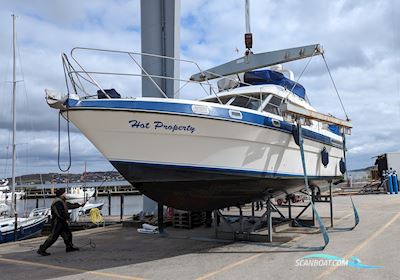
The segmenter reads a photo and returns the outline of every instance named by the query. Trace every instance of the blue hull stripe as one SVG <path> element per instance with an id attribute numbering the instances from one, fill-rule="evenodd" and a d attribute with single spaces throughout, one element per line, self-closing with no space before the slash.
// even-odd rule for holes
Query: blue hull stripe
<path id="1" fill-rule="evenodd" d="M 228 168 L 208 167 L 203 166 L 183 165 L 176 165 L 159 163 L 141 162 L 137 161 L 115 160 L 110 160 L 111 163 L 122 163 L 130 165 L 137 165 L 153 167 L 173 169 L 180 169 L 191 170 L 199 172 L 203 172 L 224 173 L 228 175 L 246 176 L 253 177 L 272 177 L 281 178 L 292 179 L 304 178 L 304 174 L 299 174 L 281 173 L 266 171 L 261 171 L 246 169 L 236 169 Z M 343 176 L 307 176 L 311 180 L 323 180 L 335 178 L 340 178 Z"/>
<path id="2" fill-rule="evenodd" d="M 229 114 L 230 109 L 216 107 L 211 104 L 207 104 L 210 112 L 208 115 L 197 114 L 192 111 L 192 104 L 171 103 L 154 101 L 123 100 L 119 99 L 101 99 L 83 100 L 79 101 L 72 99 L 68 99 L 68 104 L 70 109 L 95 109 L 141 111 L 149 111 L 172 114 L 176 114 L 193 116 L 207 118 L 220 119 L 253 125 L 281 131 L 291 134 L 294 125 L 284 121 L 280 121 L 280 128 L 274 126 L 272 122 L 273 118 L 253 113 L 241 111 L 242 115 L 242 119 L 234 119 Z M 304 128 L 303 131 L 303 135 L 305 138 L 342 149 L 341 143 L 326 136 Z"/>

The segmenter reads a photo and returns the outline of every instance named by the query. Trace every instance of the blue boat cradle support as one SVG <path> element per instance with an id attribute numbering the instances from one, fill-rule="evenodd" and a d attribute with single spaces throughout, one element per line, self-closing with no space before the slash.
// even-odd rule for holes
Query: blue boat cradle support
<path id="1" fill-rule="evenodd" d="M 351 196 L 350 198 L 352 205 L 354 216 L 354 218 L 355 222 L 353 226 L 348 228 L 333 228 L 333 231 L 350 231 L 357 227 L 357 226 L 359 223 L 359 215 L 356 207 L 352 198 Z"/>
<path id="2" fill-rule="evenodd" d="M 308 194 L 310 198 L 310 202 L 312 207 L 313 214 L 316 218 L 319 225 L 320 230 L 323 236 L 324 241 L 324 245 L 323 245 L 317 249 L 323 250 L 325 249 L 325 248 L 329 243 L 329 236 L 324 224 L 317 211 L 315 207 L 311 193 L 312 193 L 310 189 L 307 175 L 306 164 L 304 153 L 304 140 L 302 136 L 302 130 L 301 121 L 298 117 L 297 120 L 297 127 L 300 151 L 301 155 L 302 166 L 303 168 L 305 185 L 305 189 Z"/>
<path id="3" fill-rule="evenodd" d="M 357 209 L 351 196 L 350 199 L 354 215 L 354 225 L 350 227 L 333 227 L 333 210 L 332 195 L 323 195 L 316 193 L 315 189 L 311 189 L 312 193 L 311 196 L 315 206 L 316 203 L 330 203 L 330 212 L 331 226 L 327 230 L 328 232 L 343 231 L 350 231 L 354 229 L 359 223 L 359 217 Z M 300 219 L 301 215 L 311 206 L 311 202 L 304 206 L 296 206 L 299 207 L 303 207 L 303 210 L 294 218 L 289 218 L 292 222 L 293 226 L 302 227 L 315 227 L 315 217 L 314 212 L 312 219 L 308 220 Z M 286 206 L 290 212 L 291 205 Z M 279 207 L 285 207 L 284 205 Z M 301 192 L 305 194 L 307 193 Z"/>
<path id="4" fill-rule="evenodd" d="M 304 140 L 302 134 L 301 119 L 297 116 L 297 129 L 293 131 L 293 136 L 295 139 L 297 138 L 296 144 L 300 147 L 301 157 L 305 180 L 305 191 L 301 192 L 310 196 L 310 203 L 304 207 L 304 209 L 293 219 L 293 224 L 297 226 L 304 226 L 309 227 L 309 225 L 305 225 L 299 218 L 308 208 L 308 207 L 312 206 L 312 226 L 316 225 L 315 224 L 315 216 L 318 222 L 321 229 L 321 232 L 324 236 L 324 240 L 329 242 L 329 237 L 323 233 L 327 231 L 323 223 L 320 219 L 315 207 L 315 202 L 330 202 L 330 216 L 331 224 L 330 231 L 337 231 L 352 230 L 358 225 L 359 221 L 359 217 L 358 212 L 353 201 L 350 196 L 355 219 L 355 223 L 352 227 L 340 228 L 334 228 L 333 223 L 333 210 L 332 187 L 332 181 L 329 181 L 329 195 L 322 195 L 320 192 L 316 194 L 316 187 L 310 188 L 306 171 L 306 164 L 304 154 L 304 150 L 303 146 Z M 346 160 L 346 142 L 344 130 L 342 134 L 343 144 L 343 151 L 344 155 L 342 160 L 345 166 Z M 343 173 L 347 180 L 347 168 L 344 167 Z M 291 206 L 289 203 L 289 217 L 291 220 Z"/>
<path id="5" fill-rule="evenodd" d="M 226 214 L 221 213 L 221 210 L 213 210 L 214 218 L 212 219 L 215 232 L 215 240 L 228 239 L 231 241 L 236 241 L 267 242 L 271 243 L 273 239 L 272 229 L 274 224 L 286 223 L 292 220 L 292 226 L 296 226 L 314 228 L 314 222 L 316 219 L 319 225 L 323 224 L 322 220 L 317 212 L 315 205 L 316 202 L 332 203 L 332 199 L 328 200 L 331 195 L 322 195 L 318 187 L 310 187 L 311 192 L 311 197 L 313 204 L 309 203 L 305 206 L 300 206 L 304 208 L 298 216 L 293 219 L 290 212 L 290 195 L 288 201 L 288 205 L 275 205 L 270 199 L 266 198 L 266 210 L 261 217 L 256 217 L 254 213 L 254 202 L 252 205 L 252 211 L 251 216 L 244 216 L 241 208 L 238 204 L 239 212 L 239 216 Z M 319 251 L 324 249 L 326 245 L 322 246 L 312 246 L 310 247 L 274 244 L 267 246 L 277 247 L 285 250 L 294 251 Z M 359 221 L 358 213 L 351 198 L 350 198 L 353 206 L 355 221 L 355 225 L 349 228 L 333 228 L 333 220 L 331 219 L 331 227 L 329 230 L 325 229 L 324 241 L 329 241 L 329 237 L 326 232 L 333 231 L 349 231 L 353 229 L 358 225 Z M 310 206 L 313 214 L 313 220 L 298 219 Z M 281 207 L 288 207 L 289 217 L 287 217 L 278 209 Z M 244 227 L 244 220 L 252 221 L 252 227 Z M 274 212 L 280 214 L 279 218 L 276 217 L 272 218 Z M 259 230 L 263 228 L 267 230 L 267 235 Z M 331 218 L 334 217 L 332 213 L 333 209 L 331 208 Z M 310 196 L 310 192 L 302 192 Z M 322 233 L 323 229 L 319 228 Z"/>

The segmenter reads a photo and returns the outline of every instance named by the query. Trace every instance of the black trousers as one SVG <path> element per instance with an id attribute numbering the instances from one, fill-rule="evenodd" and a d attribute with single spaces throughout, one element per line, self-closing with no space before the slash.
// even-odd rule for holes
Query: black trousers
<path id="1" fill-rule="evenodd" d="M 52 230 L 50 234 L 46 240 L 40 247 L 40 249 L 44 251 L 55 243 L 59 236 L 61 235 L 67 248 L 69 248 L 73 246 L 72 241 L 72 234 L 69 228 L 68 223 L 63 221 L 59 221 L 57 218 L 53 223 L 52 226 Z"/>

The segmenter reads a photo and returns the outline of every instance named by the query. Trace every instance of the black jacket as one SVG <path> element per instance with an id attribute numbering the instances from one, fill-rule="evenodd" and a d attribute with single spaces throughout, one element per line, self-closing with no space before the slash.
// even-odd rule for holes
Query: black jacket
<path id="1" fill-rule="evenodd" d="M 67 204 L 65 200 L 58 197 L 56 198 L 55 198 L 52 204 L 51 208 L 52 222 L 57 221 L 66 223 L 69 220 L 69 216 Z"/>

